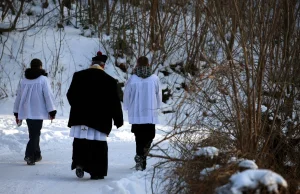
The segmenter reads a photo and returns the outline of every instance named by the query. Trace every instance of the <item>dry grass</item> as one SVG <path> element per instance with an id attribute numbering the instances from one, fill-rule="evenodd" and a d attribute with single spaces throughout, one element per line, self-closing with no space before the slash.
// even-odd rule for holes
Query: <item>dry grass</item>
<path id="1" fill-rule="evenodd" d="M 195 150 L 191 150 L 191 154 L 188 158 L 185 151 L 185 156 L 176 162 L 168 163 L 168 172 L 166 178 L 168 183 L 165 187 L 165 192 L 170 193 L 207 194 L 211 194 L 215 193 L 215 189 L 229 183 L 230 177 L 235 173 L 243 170 L 238 167 L 238 162 L 228 162 L 232 157 L 250 159 L 255 159 L 255 156 L 246 153 L 242 153 L 238 150 L 230 151 L 227 150 L 233 150 L 234 146 L 233 141 L 228 138 L 223 134 L 217 133 L 214 134 L 199 142 L 199 147 L 209 146 L 213 146 L 218 148 L 222 148 L 222 150 L 217 157 L 209 158 L 202 156 L 192 156 Z M 262 169 L 269 169 L 278 173 L 286 179 L 289 185 L 288 190 L 284 188 L 280 188 L 278 194 L 293 194 L 300 193 L 298 190 L 299 186 L 298 171 L 297 163 L 293 166 L 282 166 L 281 164 L 277 164 L 273 154 L 265 153 L 263 159 L 259 160 L 256 160 L 256 164 Z M 246 194 L 256 194 L 258 190 L 260 194 L 270 194 L 265 186 L 262 185 L 254 190 L 249 189 L 243 193 Z M 220 168 L 216 168 L 205 176 L 201 175 L 200 172 L 207 168 L 216 167 L 218 164 Z M 293 150 L 287 150 L 285 151 L 295 154 L 293 162 L 296 162 L 297 155 L 294 148 Z"/>

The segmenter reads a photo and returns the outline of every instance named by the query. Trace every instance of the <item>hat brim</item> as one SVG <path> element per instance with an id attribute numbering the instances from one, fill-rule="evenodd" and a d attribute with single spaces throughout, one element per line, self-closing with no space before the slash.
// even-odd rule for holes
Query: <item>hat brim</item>
<path id="1" fill-rule="evenodd" d="M 102 55 L 100 56 L 96 56 L 92 58 L 92 61 L 95 62 L 104 62 L 105 63 L 106 62 L 108 57 L 106 55 Z"/>

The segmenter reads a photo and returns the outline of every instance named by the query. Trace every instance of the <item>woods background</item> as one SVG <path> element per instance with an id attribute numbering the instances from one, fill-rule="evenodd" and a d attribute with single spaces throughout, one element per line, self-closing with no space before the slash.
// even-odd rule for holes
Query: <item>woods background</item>
<path id="1" fill-rule="evenodd" d="M 41 29 L 51 27 L 56 28 L 60 35 L 57 39 L 58 45 L 49 62 L 48 70 L 53 81 L 53 88 L 58 98 L 64 95 L 61 80 L 64 71 L 69 71 L 60 66 L 60 46 L 63 42 L 65 26 L 71 26 L 82 31 L 82 36 L 98 37 L 99 41 L 114 58 L 113 64 L 128 77 L 138 57 L 142 55 L 150 56 L 154 72 L 161 73 L 166 77 L 174 74 L 183 80 L 176 84 L 161 80 L 169 86 L 163 89 L 165 104 L 171 97 L 173 101 L 164 113 L 172 115 L 171 123 L 174 129 L 166 134 L 165 140 L 169 140 L 172 148 L 180 154 L 173 155 L 167 150 L 162 149 L 160 145 L 163 141 L 155 144 L 152 148 L 162 150 L 163 155 L 151 155 L 164 160 L 156 166 L 157 170 L 169 168 L 170 175 L 164 178 L 166 190 L 170 193 L 199 193 L 199 188 L 207 192 L 224 182 L 213 175 L 202 181 L 194 174 L 200 169 L 214 165 L 217 161 L 195 159 L 193 150 L 207 145 L 219 148 L 224 154 L 223 159 L 232 156 L 254 159 L 260 167 L 272 169 L 285 177 L 290 183 L 290 193 L 296 193 L 300 172 L 299 144 L 300 84 L 300 2 L 296 0 L 217 0 L 213 1 L 191 0 L 66 0 L 1 0 L 0 41 L 0 99 L 10 98 L 16 94 L 11 80 L 14 75 L 8 73 L 5 69 L 4 57 L 9 56 L 11 60 L 16 60 L 20 68 L 26 68 L 24 61 L 18 60 L 22 53 L 22 45 L 19 45 L 18 53 L 11 53 L 7 41 L 10 35 L 20 33 L 26 39 L 26 31 L 36 28 Z M 29 18 L 29 24 L 20 23 L 25 17 Z M 230 171 L 230 167 L 220 172 Z"/>

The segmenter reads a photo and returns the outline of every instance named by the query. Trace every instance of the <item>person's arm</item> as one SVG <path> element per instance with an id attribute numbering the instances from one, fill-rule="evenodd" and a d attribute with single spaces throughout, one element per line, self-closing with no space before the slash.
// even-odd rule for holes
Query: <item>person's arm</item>
<path id="1" fill-rule="evenodd" d="M 21 87 L 21 83 L 20 83 L 17 90 L 17 94 L 14 104 L 13 111 L 16 121 L 17 125 L 19 121 L 18 118 L 18 114 L 21 98 L 22 92 Z"/>
<path id="2" fill-rule="evenodd" d="M 47 111 L 49 114 L 51 120 L 55 118 L 56 113 L 55 100 L 50 84 L 48 78 L 44 77 L 46 78 L 42 86 L 43 86 L 42 88 L 43 94 L 46 104 Z"/>
<path id="3" fill-rule="evenodd" d="M 129 108 L 130 102 L 131 92 L 131 88 L 130 83 L 131 79 L 129 79 L 126 84 L 125 87 L 123 99 L 123 108 L 124 110 L 128 110 Z"/>
<path id="4" fill-rule="evenodd" d="M 112 116 L 114 121 L 114 125 L 118 128 L 122 126 L 124 121 L 123 120 L 123 114 L 121 106 L 121 104 L 118 93 L 117 88 L 117 83 L 116 80 L 113 84 L 112 93 L 112 104 L 113 108 L 112 111 Z"/>
<path id="5" fill-rule="evenodd" d="M 162 90 L 159 78 L 157 76 L 157 80 L 155 85 L 156 89 L 156 93 L 157 107 L 158 109 L 161 108 L 162 100 Z"/>
<path id="6" fill-rule="evenodd" d="M 74 100 L 73 100 L 75 95 L 77 82 L 77 74 L 75 73 L 74 72 L 73 76 L 70 86 L 67 93 L 67 98 L 70 105 L 72 106 Z"/>

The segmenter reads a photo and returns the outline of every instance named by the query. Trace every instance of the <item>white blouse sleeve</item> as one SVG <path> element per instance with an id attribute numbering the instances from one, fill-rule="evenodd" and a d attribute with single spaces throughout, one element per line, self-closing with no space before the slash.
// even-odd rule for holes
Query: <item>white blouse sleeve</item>
<path id="1" fill-rule="evenodd" d="M 161 108 L 162 102 L 162 90 L 159 78 L 157 78 L 156 87 L 156 93 L 157 107 L 158 109 Z"/>
<path id="2" fill-rule="evenodd" d="M 56 110 L 55 103 L 55 99 L 48 79 L 45 76 L 44 82 L 42 86 L 43 94 L 46 104 L 47 111 L 50 112 L 54 110 Z"/>
<path id="3" fill-rule="evenodd" d="M 131 84 L 130 86 L 131 77 L 127 82 L 125 86 L 124 96 L 123 99 L 123 108 L 124 110 L 128 110 L 129 108 L 130 103 L 131 91 Z"/>

